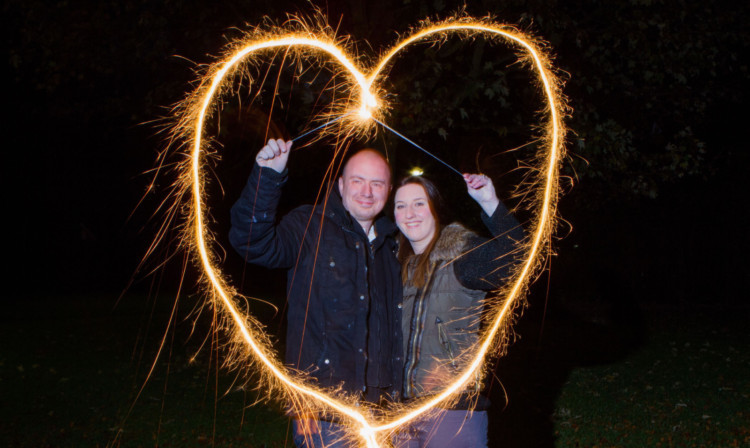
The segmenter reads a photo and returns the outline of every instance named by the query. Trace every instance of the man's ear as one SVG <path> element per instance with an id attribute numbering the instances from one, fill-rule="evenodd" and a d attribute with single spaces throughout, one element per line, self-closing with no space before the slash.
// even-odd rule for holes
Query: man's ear
<path id="1" fill-rule="evenodd" d="M 338 182 L 338 186 L 340 195 L 343 197 L 343 193 L 344 181 L 343 177 L 339 177 Z"/>

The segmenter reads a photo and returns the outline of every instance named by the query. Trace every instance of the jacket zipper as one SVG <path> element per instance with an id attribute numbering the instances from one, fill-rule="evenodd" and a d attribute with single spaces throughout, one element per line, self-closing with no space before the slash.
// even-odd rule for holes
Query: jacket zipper
<path id="1" fill-rule="evenodd" d="M 406 365 L 404 378 L 405 386 L 404 396 L 411 399 L 415 386 L 416 369 L 419 359 L 419 355 L 421 344 L 421 340 L 424 328 L 424 322 L 426 309 L 425 304 L 425 299 L 430 288 L 433 276 L 437 262 L 431 266 L 425 285 L 418 293 L 413 306 L 412 315 L 412 320 L 410 324 L 410 333 L 409 344 L 406 350 L 409 354 Z"/>

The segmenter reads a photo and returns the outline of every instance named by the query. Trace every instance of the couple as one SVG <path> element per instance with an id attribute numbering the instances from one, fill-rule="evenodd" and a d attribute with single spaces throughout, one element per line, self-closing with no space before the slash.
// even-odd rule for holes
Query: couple
<path id="1" fill-rule="evenodd" d="M 286 364 L 309 375 L 320 387 L 337 388 L 360 397 L 362 401 L 376 405 L 415 399 L 437 392 L 459 371 L 477 339 L 482 302 L 486 291 L 497 288 L 507 274 L 508 258 L 515 241 L 524 236 L 519 224 L 498 199 L 491 180 L 484 175 L 464 174 L 469 195 L 483 208 L 482 220 L 497 238 L 489 243 L 458 224 L 443 225 L 439 192 L 431 182 L 418 176 L 402 180 L 395 192 L 392 220 L 381 214 L 391 194 L 391 167 L 380 152 L 368 148 L 349 157 L 337 186 L 318 206 L 301 206 L 277 220 L 276 211 L 287 174 L 286 166 L 292 142 L 272 139 L 259 152 L 248 182 L 232 211 L 231 244 L 248 262 L 272 268 L 288 268 L 288 325 L 286 347 Z M 487 446 L 487 417 L 481 405 L 472 413 L 473 404 L 460 400 L 458 405 L 430 419 L 418 420 L 393 440 L 398 447 Z M 294 426 L 296 446 L 342 447 L 340 426 L 334 421 L 325 421 L 310 415 L 295 415 Z M 479 380 L 471 388 L 479 388 Z"/>

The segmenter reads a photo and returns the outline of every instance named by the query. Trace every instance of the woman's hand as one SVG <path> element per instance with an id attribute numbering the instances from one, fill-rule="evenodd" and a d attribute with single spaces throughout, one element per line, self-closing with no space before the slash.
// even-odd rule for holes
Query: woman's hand
<path id="1" fill-rule="evenodd" d="M 480 174 L 462 174 L 467 185 L 468 193 L 482 208 L 488 216 L 492 216 L 500 202 L 498 198 L 492 181 L 488 176 Z"/>

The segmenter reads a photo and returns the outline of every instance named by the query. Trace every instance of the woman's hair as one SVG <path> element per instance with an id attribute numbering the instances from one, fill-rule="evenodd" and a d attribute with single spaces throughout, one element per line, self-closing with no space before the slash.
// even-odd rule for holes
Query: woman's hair
<path id="1" fill-rule="evenodd" d="M 415 184 L 421 186 L 426 193 L 429 207 L 435 221 L 435 232 L 432 239 L 422 254 L 415 255 L 412 247 L 408 239 L 401 233 L 399 239 L 399 244 L 398 259 L 402 267 L 402 282 L 405 284 L 410 283 L 418 288 L 424 288 L 428 271 L 430 267 L 429 257 L 439 237 L 443 227 L 442 221 L 443 215 L 443 202 L 438 189 L 433 182 L 421 176 L 411 176 L 401 180 L 398 185 L 397 189 L 410 184 Z M 412 261 L 416 263 L 414 270 L 413 278 L 409 279 L 409 266 Z"/>

